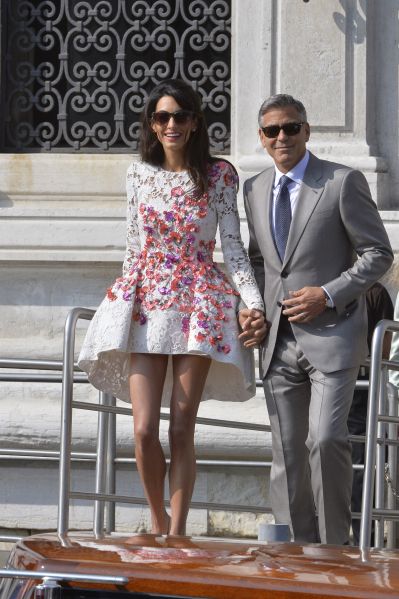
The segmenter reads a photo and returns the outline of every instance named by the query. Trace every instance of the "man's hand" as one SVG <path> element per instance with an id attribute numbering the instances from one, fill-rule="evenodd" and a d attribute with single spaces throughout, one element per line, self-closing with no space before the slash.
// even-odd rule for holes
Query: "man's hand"
<path id="1" fill-rule="evenodd" d="M 248 348 L 258 347 L 267 335 L 269 327 L 269 325 L 265 319 L 264 313 L 259 310 L 245 308 L 239 311 L 238 318 L 239 323 L 242 330 L 238 337 L 242 341 L 244 346 Z"/>
<path id="2" fill-rule="evenodd" d="M 307 286 L 295 291 L 289 291 L 290 298 L 282 300 L 282 304 L 284 308 L 282 313 L 287 316 L 289 321 L 300 324 L 309 322 L 326 310 L 326 299 L 324 291 L 321 287 L 311 287 Z"/>

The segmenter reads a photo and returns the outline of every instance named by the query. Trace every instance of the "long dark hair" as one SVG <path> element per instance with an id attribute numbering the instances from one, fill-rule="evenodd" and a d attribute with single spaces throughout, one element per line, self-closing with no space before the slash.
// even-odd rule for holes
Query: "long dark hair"
<path id="1" fill-rule="evenodd" d="M 200 97 L 189 84 L 179 79 L 169 79 L 158 84 L 150 93 L 141 116 L 140 153 L 142 160 L 156 166 L 162 166 L 164 159 L 164 150 L 151 126 L 152 113 L 155 112 L 158 101 L 165 96 L 172 96 L 182 109 L 193 111 L 197 121 L 196 129 L 190 136 L 185 147 L 186 155 L 186 165 L 191 178 L 199 194 L 206 192 L 208 187 L 208 165 L 216 160 L 210 156 L 209 140 L 206 122 L 202 110 Z"/>

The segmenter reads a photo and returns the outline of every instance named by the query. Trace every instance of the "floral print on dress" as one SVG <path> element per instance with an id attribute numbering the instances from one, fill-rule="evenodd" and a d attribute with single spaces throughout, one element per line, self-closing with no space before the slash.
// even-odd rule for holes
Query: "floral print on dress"
<path id="1" fill-rule="evenodd" d="M 230 322 L 225 309 L 231 309 L 233 305 L 228 296 L 239 296 L 224 274 L 213 261 L 214 239 L 207 241 L 201 239 L 201 220 L 207 216 L 209 201 L 208 193 L 199 198 L 179 187 L 170 189 L 170 206 L 163 210 L 157 210 L 154 206 L 141 202 L 138 207 L 138 217 L 141 222 L 144 235 L 144 243 L 137 260 L 131 265 L 127 274 L 116 281 L 112 288 L 107 291 L 108 298 L 113 301 L 121 295 L 124 301 L 134 301 L 133 320 L 142 325 L 146 324 L 151 312 L 155 310 L 178 310 L 181 314 L 181 333 L 187 337 L 193 332 L 196 340 L 202 344 L 206 342 L 218 351 L 228 355 L 231 346 L 223 341 L 224 337 L 222 323 Z M 220 168 L 218 163 L 210 168 L 208 185 L 212 186 L 220 177 Z M 230 173 L 225 173 L 225 179 L 230 185 L 234 185 L 234 179 Z"/>
<path id="2" fill-rule="evenodd" d="M 198 354 L 212 359 L 202 399 L 218 398 L 228 401 L 241 401 L 253 396 L 256 391 L 253 352 L 243 346 L 239 338 L 237 314 L 240 300 L 249 308 L 263 309 L 263 303 L 240 234 L 240 220 L 237 207 L 235 172 L 227 162 L 220 161 L 210 164 L 208 193 L 196 198 L 189 172 L 169 172 L 138 160 L 129 166 L 126 179 L 127 201 L 127 237 L 123 273 L 110 288 L 91 321 L 77 362 L 94 386 L 127 402 L 131 401 L 129 383 L 132 353 L 175 355 Z M 168 405 L 172 382 L 171 371 L 168 367 L 163 393 L 162 405 Z M 214 253 L 218 226 L 223 256 Z M 223 259 L 227 277 L 220 263 Z"/>

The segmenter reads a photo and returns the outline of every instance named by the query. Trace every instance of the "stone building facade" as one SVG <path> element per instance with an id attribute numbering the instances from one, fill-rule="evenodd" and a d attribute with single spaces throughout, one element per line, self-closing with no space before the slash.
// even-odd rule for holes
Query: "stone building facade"
<path id="1" fill-rule="evenodd" d="M 399 132 L 398 30 L 399 0 L 348 0 L 231 0 L 230 111 L 231 141 L 227 155 L 239 171 L 241 182 L 270 164 L 257 138 L 257 112 L 261 101 L 271 93 L 285 91 L 301 99 L 307 108 L 311 130 L 310 149 L 319 156 L 347 164 L 364 171 L 396 252 L 399 248 Z M 0 153 L 0 301 L 2 308 L 0 323 L 0 358 L 62 359 L 63 326 L 69 310 L 74 306 L 97 307 L 106 287 L 120 272 L 125 240 L 125 171 L 135 153 L 113 151 L 31 150 Z M 60 385 L 55 383 L 0 382 L 0 507 L 0 530 L 55 528 L 56 524 L 57 462 L 51 459 L 33 460 L 6 457 L 6 450 L 59 449 Z M 268 505 L 267 469 L 250 466 L 200 467 L 194 500 Z M 264 433 L 199 425 L 196 435 L 199 459 L 270 460 L 270 438 Z M 256 534 L 256 522 L 268 516 L 203 510 L 190 514 L 189 532 L 219 534 Z M 202 403 L 200 416 L 266 423 L 266 411 L 260 390 L 258 396 L 244 404 L 221 404 L 216 400 Z M 94 451 L 97 421 L 93 414 L 79 413 L 74 419 L 74 450 Z M 143 507 L 120 506 L 117 512 L 117 523 L 122 530 L 144 529 L 149 516 Z M 117 440 L 119 456 L 133 457 L 132 420 L 124 417 L 118 424 Z M 132 465 L 119 466 L 118 492 L 143 495 Z M 92 465 L 81 461 L 74 466 L 73 484 L 85 491 L 93 487 Z M 91 507 L 77 501 L 71 512 L 72 527 L 91 527 Z M 223 2 L 204 0 L 190 3 L 207 9 L 216 19 L 223 20 L 216 11 Z M 85 385 L 77 385 L 76 397 L 96 399 L 96 394 Z M 6 30 L 5 0 L 1 0 L 2 36 Z M 247 238 L 242 200 L 239 196 L 243 237 Z M 151 13 L 155 5 L 180 4 L 172 2 L 144 2 Z M 77 330 L 77 348 L 84 333 L 84 323 Z M 167 443 L 167 429 L 163 422 L 161 437 Z M 4 85 L 4 62 L 0 76 Z"/>

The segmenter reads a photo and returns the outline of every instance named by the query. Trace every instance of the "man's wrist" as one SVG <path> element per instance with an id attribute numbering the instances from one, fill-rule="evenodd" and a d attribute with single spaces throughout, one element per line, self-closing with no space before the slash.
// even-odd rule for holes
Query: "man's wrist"
<path id="1" fill-rule="evenodd" d="M 322 291 L 323 290 L 325 298 L 325 304 L 327 308 L 334 308 L 334 303 L 330 295 L 324 286 L 321 286 Z"/>

